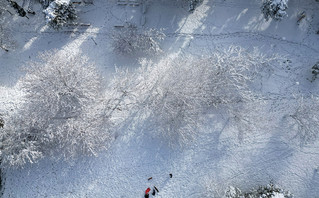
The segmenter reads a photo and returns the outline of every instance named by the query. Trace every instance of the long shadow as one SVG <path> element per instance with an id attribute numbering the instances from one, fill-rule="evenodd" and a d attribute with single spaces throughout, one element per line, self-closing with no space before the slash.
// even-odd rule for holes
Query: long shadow
<path id="1" fill-rule="evenodd" d="M 231 0 L 225 1 L 223 0 L 209 1 L 204 0 L 201 5 L 198 5 L 194 12 L 188 12 L 188 8 L 185 4 L 169 1 L 153 2 L 147 7 L 145 15 L 146 21 L 145 26 L 158 29 L 163 28 L 167 36 L 165 44 L 163 47 L 167 53 L 171 53 L 183 51 L 194 53 L 201 55 L 205 52 L 208 53 L 204 48 L 213 46 L 217 46 L 221 44 L 228 45 L 255 45 L 250 42 L 253 40 L 263 41 L 266 45 L 271 37 L 273 43 L 283 38 L 283 42 L 295 41 L 297 43 L 302 41 L 306 36 L 305 31 L 299 28 L 295 25 L 297 16 L 296 15 L 297 9 L 292 1 L 293 7 L 287 10 L 290 17 L 278 22 L 273 20 L 266 21 L 263 16 L 260 9 L 261 3 L 254 1 L 235 1 Z M 287 30 L 296 33 L 292 35 L 286 34 Z"/>
<path id="2" fill-rule="evenodd" d="M 317 198 L 319 196 L 315 190 L 313 189 L 318 189 L 319 183 L 319 169 L 318 171 L 319 165 L 318 168 L 316 170 L 315 169 L 311 178 L 306 186 L 305 192 L 304 193 L 305 197 L 312 197 Z"/>
<path id="3" fill-rule="evenodd" d="M 260 148 L 256 155 L 251 157 L 251 164 L 247 165 L 247 167 L 254 167 L 255 173 L 250 173 L 250 174 L 257 176 L 257 180 L 264 183 L 259 183 L 264 185 L 271 181 L 277 182 L 277 179 L 280 179 L 280 175 L 284 173 L 290 162 L 289 159 L 293 156 L 294 150 L 288 143 L 283 140 L 282 134 L 280 132 L 276 132 L 267 140 L 268 142 L 264 147 Z M 247 174 L 247 180 L 251 179 Z"/>
<path id="4" fill-rule="evenodd" d="M 20 17 L 14 15 L 10 25 L 11 30 L 13 39 L 15 40 L 17 44 L 15 48 L 6 53 L 1 56 L 2 61 L 1 62 L 0 72 L 2 76 L 0 80 L 1 85 L 5 86 L 10 87 L 14 86 L 23 73 L 20 68 L 27 65 L 28 61 L 37 61 L 38 54 L 42 52 L 47 50 L 56 49 L 61 50 L 67 43 L 76 39 L 81 35 L 76 32 L 84 32 L 87 26 L 81 26 L 75 25 L 64 27 L 58 30 L 53 29 L 46 25 L 44 17 L 40 3 L 36 3 L 34 6 L 35 15 L 28 15 L 29 19 Z M 81 23 L 79 20 L 74 23 Z"/>
<path id="5" fill-rule="evenodd" d="M 187 2 L 180 1 L 176 2 L 165 0 L 159 2 L 155 1 L 149 2 L 146 1 L 138 6 L 128 6 L 118 5 L 114 2 L 110 3 L 97 2 L 86 14 L 93 13 L 100 18 L 105 18 L 105 22 L 94 22 L 95 33 L 91 31 L 91 38 L 86 38 L 81 47 L 86 55 L 97 61 L 97 65 L 111 72 L 114 71 L 114 65 L 121 67 L 138 67 L 140 58 L 144 58 L 147 56 L 125 56 L 116 54 L 112 49 L 112 34 L 121 26 L 128 22 L 138 26 L 139 29 L 149 28 L 162 29 L 166 35 L 166 40 L 162 42 L 163 54 L 148 58 L 154 60 L 172 53 L 178 53 L 182 52 L 188 54 L 200 55 L 212 53 L 217 48 L 232 45 L 251 45 L 251 39 L 267 41 L 267 37 L 258 36 L 258 33 L 272 34 L 274 30 L 282 28 L 276 22 L 272 21 L 266 22 L 261 13 L 259 2 L 242 2 L 218 0 L 214 1 L 203 0 L 193 12 L 189 12 Z M 235 44 L 233 38 L 239 38 Z M 104 10 L 96 8 L 105 6 Z M 230 12 L 224 13 L 225 8 Z M 259 32 L 255 34 L 251 34 L 251 32 Z"/>
<path id="6" fill-rule="evenodd" d="M 254 188 L 256 188 L 261 185 L 267 185 L 271 180 L 274 184 L 278 184 L 285 189 L 283 190 L 288 190 L 294 194 L 301 195 L 299 188 L 296 189 L 296 185 L 304 185 L 297 181 L 304 182 L 300 175 L 299 169 L 303 167 L 295 167 L 300 166 L 300 162 L 294 164 L 295 156 L 302 148 L 295 145 L 288 139 L 284 131 L 286 131 L 284 127 L 281 127 L 271 131 L 264 131 L 265 134 L 251 143 L 253 149 L 252 153 L 247 153 L 247 158 L 240 159 L 244 162 L 245 168 L 237 171 L 242 173 L 232 181 L 245 191 Z M 318 185 L 318 175 L 314 172 L 312 179 L 307 183 L 308 190 L 306 193 L 313 195 L 316 191 L 314 186 Z M 267 133 L 272 133 L 269 137 Z M 293 184 L 294 188 L 290 189 Z"/>

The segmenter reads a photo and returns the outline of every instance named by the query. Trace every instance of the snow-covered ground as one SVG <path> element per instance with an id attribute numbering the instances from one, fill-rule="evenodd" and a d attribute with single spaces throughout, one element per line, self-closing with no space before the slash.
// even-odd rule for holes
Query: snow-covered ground
<path id="1" fill-rule="evenodd" d="M 260 2 L 256 0 L 204 0 L 193 13 L 189 13 L 187 4 L 169 0 L 145 2 L 137 6 L 118 5 L 116 0 L 95 0 L 93 5 L 79 6 L 79 23 L 86 24 L 81 26 L 67 27 L 59 31 L 46 28 L 39 3 L 34 5 L 37 14 L 28 20 L 17 16 L 12 19 L 12 30 L 16 48 L 9 52 L 0 51 L 0 113 L 5 113 L 16 107 L 20 94 L 15 87 L 18 80 L 24 73 L 20 70 L 27 61 L 36 60 L 39 52 L 56 48 L 59 53 L 75 54 L 81 52 L 95 62 L 99 70 L 107 80 L 114 74 L 115 66 L 133 69 L 138 66 L 138 57 L 125 57 L 114 53 L 111 47 L 113 31 L 127 22 L 132 22 L 140 28 L 146 27 L 158 29 L 163 28 L 167 36 L 163 44 L 164 56 L 175 53 L 186 56 L 207 54 L 233 45 L 240 46 L 251 50 L 257 48 L 261 53 L 269 55 L 276 54 L 288 60 L 283 64 L 269 69 L 266 76 L 261 79 L 259 87 L 265 98 L 265 107 L 260 107 L 259 131 L 237 128 L 234 119 L 226 116 L 208 113 L 203 116 L 205 125 L 200 126 L 198 135 L 191 145 L 181 148 L 169 147 L 163 140 L 156 138 L 143 128 L 129 128 L 121 132 L 109 149 L 96 157 L 84 157 L 73 162 L 64 162 L 45 159 L 35 164 L 27 164 L 23 169 L 7 170 L 3 197 L 138 197 L 142 197 L 146 188 L 155 186 L 160 190 L 156 197 L 221 197 L 227 186 L 236 186 L 243 190 L 247 190 L 267 184 L 271 181 L 294 194 L 298 198 L 319 198 L 319 140 L 301 147 L 298 142 L 283 124 L 283 115 L 288 114 L 296 94 L 302 94 L 306 97 L 312 94 L 319 94 L 317 81 L 311 83 L 311 68 L 319 59 L 319 37 L 316 33 L 319 29 L 319 3 L 314 0 L 289 0 L 288 17 L 280 21 L 265 21 L 260 10 Z M 297 25 L 299 14 L 306 11 L 306 17 Z M 149 176 L 154 179 L 148 181 Z M 169 177 L 170 172 L 174 177 Z"/>

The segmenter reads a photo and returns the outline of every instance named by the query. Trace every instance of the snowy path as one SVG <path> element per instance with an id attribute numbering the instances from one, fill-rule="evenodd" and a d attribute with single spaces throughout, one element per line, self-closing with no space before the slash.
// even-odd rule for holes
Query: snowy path
<path id="1" fill-rule="evenodd" d="M 191 146 L 178 150 L 172 149 L 146 131 L 139 129 L 128 129 L 122 132 L 108 151 L 97 158 L 85 158 L 69 163 L 44 160 L 19 170 L 7 170 L 4 197 L 40 198 L 45 197 L 128 197 L 132 198 L 141 197 L 147 187 L 157 186 L 160 192 L 156 197 L 179 197 L 183 198 L 212 197 L 210 193 L 220 195 L 229 184 L 247 190 L 272 180 L 301 198 L 319 197 L 319 177 L 318 170 L 319 152 L 318 141 L 303 148 L 287 137 L 280 124 L 282 113 L 287 111 L 287 101 L 294 100 L 293 93 L 298 92 L 307 95 L 314 93 L 318 94 L 318 84 L 308 82 L 309 70 L 319 57 L 319 36 L 314 33 L 319 18 L 318 7 L 313 7 L 312 1 L 290 0 L 289 18 L 280 23 L 263 21 L 260 17 L 259 3 L 255 1 L 239 0 L 222 0 L 210 1 L 206 0 L 193 14 L 189 14 L 186 7 L 180 7 L 170 1 L 148 5 L 145 26 L 159 28 L 164 26 L 167 37 L 163 45 L 166 54 L 174 53 L 200 55 L 232 45 L 239 45 L 250 49 L 257 47 L 265 54 L 276 53 L 292 61 L 281 68 L 271 68 L 269 76 L 260 80 L 260 87 L 268 106 L 268 111 L 261 112 L 264 116 L 263 130 L 253 132 L 236 128 L 235 119 L 222 116 L 205 115 L 207 124 L 199 128 L 200 134 Z M 18 94 L 12 89 L 22 72 L 18 69 L 29 60 L 35 60 L 38 52 L 56 48 L 65 53 L 77 53 L 81 51 L 95 61 L 104 76 L 111 76 L 114 71 L 114 64 L 125 67 L 129 62 L 131 67 L 138 65 L 136 59 L 119 57 L 110 49 L 111 43 L 112 28 L 126 20 L 139 21 L 141 16 L 140 7 L 120 7 L 113 1 L 96 1 L 94 5 L 83 8 L 81 19 L 83 23 L 90 23 L 89 27 L 57 32 L 46 30 L 30 21 L 15 30 L 20 48 L 10 54 L 0 54 L 0 100 L 3 105 L 0 109 L 0 113 L 15 106 L 11 99 Z M 302 10 L 307 10 L 309 18 L 301 27 L 296 25 L 297 13 Z M 173 178 L 169 178 L 169 173 L 173 173 Z M 146 179 L 150 177 L 154 177 L 150 182 Z M 27 26 L 34 25 L 32 30 Z"/>

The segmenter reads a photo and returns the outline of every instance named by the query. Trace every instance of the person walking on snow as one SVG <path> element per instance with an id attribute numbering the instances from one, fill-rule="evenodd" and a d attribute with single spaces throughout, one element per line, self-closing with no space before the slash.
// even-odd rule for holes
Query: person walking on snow
<path id="1" fill-rule="evenodd" d="M 149 188 L 147 188 L 145 192 L 145 196 L 143 197 L 148 198 L 149 198 L 149 193 L 151 189 Z"/>
<path id="2" fill-rule="evenodd" d="M 154 185 L 153 190 L 151 194 L 154 196 L 155 196 L 156 192 L 159 193 L 159 192 L 158 188 Z M 149 198 L 149 194 L 151 190 L 149 187 L 148 187 L 145 192 L 145 196 L 143 197 L 148 198 Z M 149 181 L 153 179 L 154 178 L 150 177 L 147 179 Z M 174 176 L 170 173 L 169 176 L 171 178 Z"/>

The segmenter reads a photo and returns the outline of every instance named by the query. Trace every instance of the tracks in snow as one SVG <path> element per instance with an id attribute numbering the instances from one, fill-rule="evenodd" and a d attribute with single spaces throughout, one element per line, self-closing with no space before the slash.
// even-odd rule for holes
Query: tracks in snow
<path id="1" fill-rule="evenodd" d="M 166 33 L 167 38 L 196 38 L 201 39 L 208 38 L 214 41 L 219 41 L 222 43 L 223 40 L 226 39 L 236 38 L 253 40 L 258 41 L 276 42 L 280 42 L 281 44 L 285 44 L 303 47 L 308 49 L 315 53 L 319 53 L 319 49 L 312 47 L 300 42 L 292 41 L 284 39 L 283 37 L 255 32 L 241 32 L 237 31 L 239 32 L 225 33 L 216 34 L 196 33 Z M 44 31 L 40 33 L 41 34 L 45 37 L 45 35 L 66 34 L 74 34 L 78 35 L 85 34 L 89 34 L 93 36 L 98 35 L 103 35 L 107 38 L 111 38 L 113 33 L 109 32 L 98 31 L 97 29 L 83 28 L 74 30 L 70 29 L 65 29 L 58 32 L 54 31 Z M 40 34 L 38 32 L 29 31 L 31 32 L 21 32 L 22 34 Z"/>

